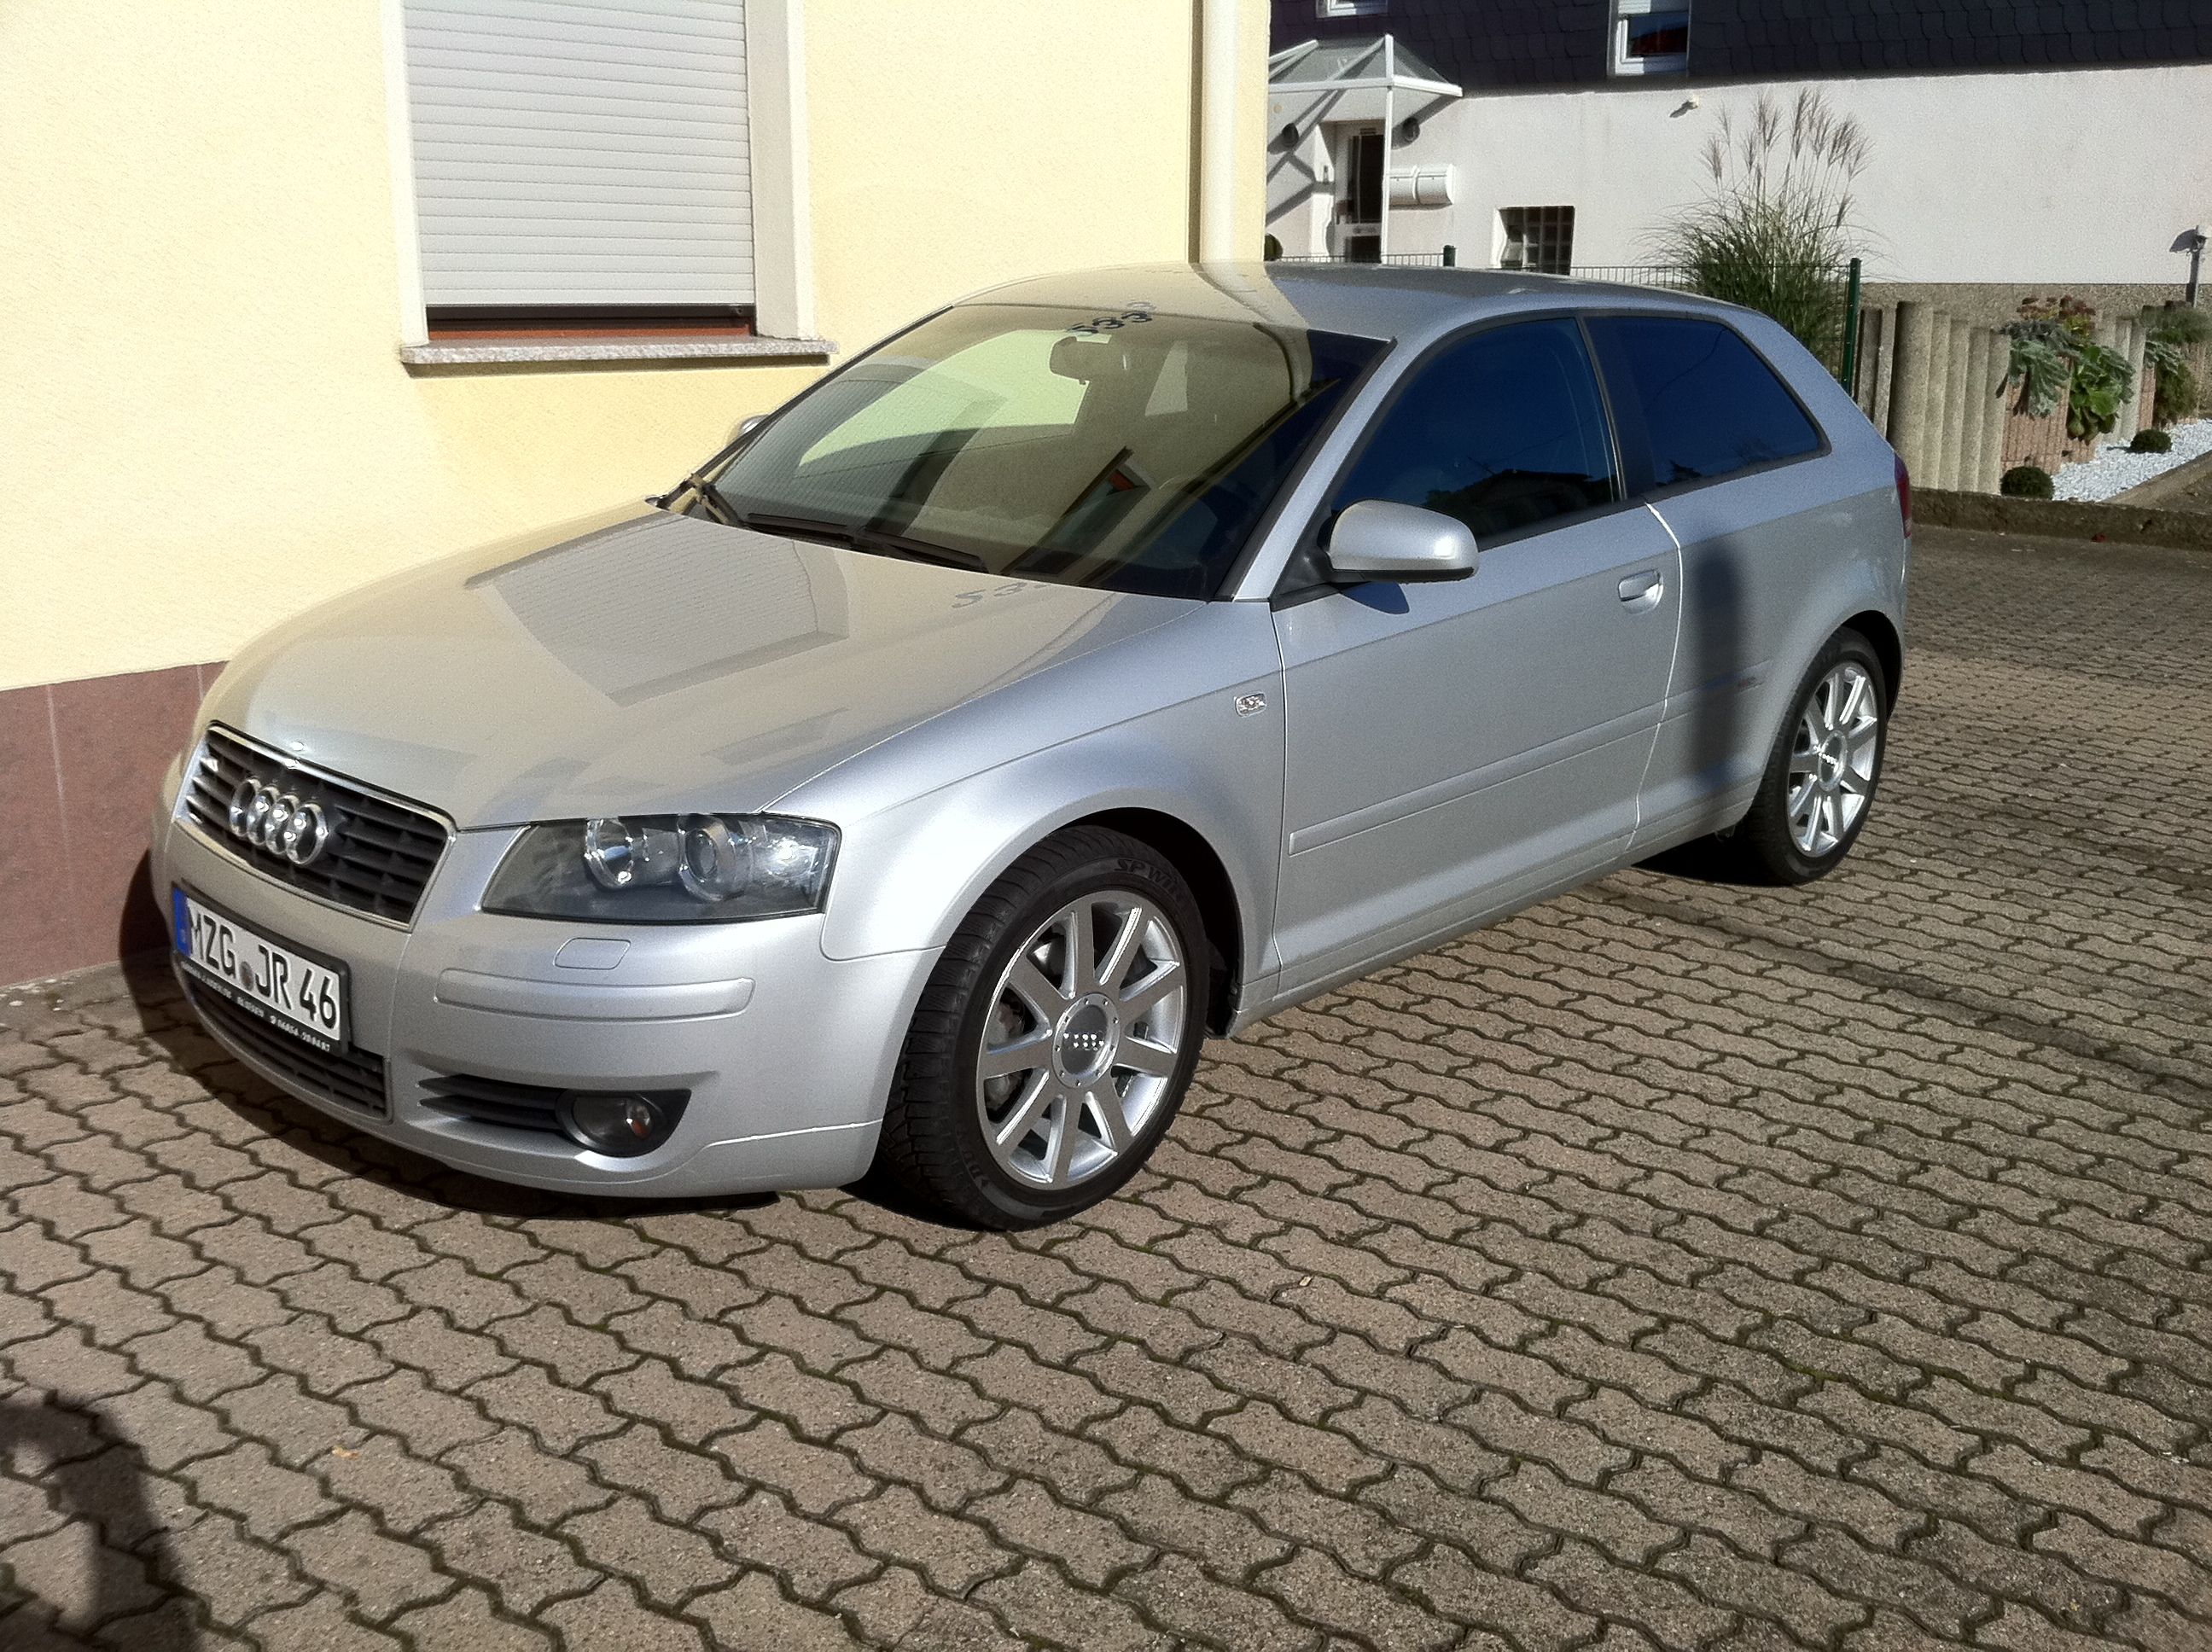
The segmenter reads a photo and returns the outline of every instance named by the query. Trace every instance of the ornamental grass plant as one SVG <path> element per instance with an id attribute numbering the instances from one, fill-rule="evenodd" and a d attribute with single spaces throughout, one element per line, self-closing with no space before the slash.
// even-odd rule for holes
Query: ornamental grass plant
<path id="1" fill-rule="evenodd" d="M 1802 90 L 1786 112 L 1771 94 L 1761 94 L 1745 119 L 1725 109 L 1702 157 L 1709 181 L 1705 197 L 1680 212 L 1651 238 L 1664 260 L 1682 269 L 1692 290 L 1760 311 L 1774 319 L 1833 367 L 1839 355 L 1846 301 L 1843 268 L 1863 250 L 1864 238 L 1853 223 L 1854 188 L 1870 156 L 1870 142 L 1856 119 L 1836 112 L 1818 89 Z"/>

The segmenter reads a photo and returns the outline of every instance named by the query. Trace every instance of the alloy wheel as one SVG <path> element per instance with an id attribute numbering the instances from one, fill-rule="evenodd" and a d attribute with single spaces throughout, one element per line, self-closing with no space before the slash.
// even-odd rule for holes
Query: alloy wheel
<path id="1" fill-rule="evenodd" d="M 1832 853 L 1849 836 L 1871 796 L 1880 753 L 1881 717 L 1878 690 L 1866 668 L 1847 659 L 1835 665 L 1816 684 L 1800 711 L 1790 761 L 1786 812 L 1791 840 L 1801 854 L 1816 859 Z"/>
<path id="2" fill-rule="evenodd" d="M 1189 974 L 1176 928 L 1154 903 L 1131 891 L 1109 889 L 1079 896 L 1045 920 L 1017 951 L 996 985 L 977 1052 L 975 1100 L 985 1140 L 998 1163 L 1018 1181 L 1055 1190 L 1089 1180 L 1122 1157 L 1170 1097 L 1189 1016 Z"/>

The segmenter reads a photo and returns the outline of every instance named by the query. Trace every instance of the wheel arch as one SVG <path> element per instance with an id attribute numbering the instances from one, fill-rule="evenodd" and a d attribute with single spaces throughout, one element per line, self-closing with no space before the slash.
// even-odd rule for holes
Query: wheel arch
<path id="1" fill-rule="evenodd" d="M 1105 811 L 1060 823 L 1052 832 L 1089 824 L 1116 831 L 1146 845 L 1171 862 L 1189 886 L 1197 902 L 1213 957 L 1207 987 L 1206 1021 L 1211 1033 L 1224 1034 L 1234 1014 L 1241 973 L 1245 922 L 1233 882 L 1219 853 L 1202 833 L 1176 816 L 1151 808 L 1122 808 Z"/>
<path id="2" fill-rule="evenodd" d="M 1844 621 L 1842 628 L 1855 630 L 1866 638 L 1881 664 L 1893 708 L 1897 699 L 1904 666 L 1904 651 L 1902 635 L 1891 616 L 1878 610 L 1864 610 Z"/>

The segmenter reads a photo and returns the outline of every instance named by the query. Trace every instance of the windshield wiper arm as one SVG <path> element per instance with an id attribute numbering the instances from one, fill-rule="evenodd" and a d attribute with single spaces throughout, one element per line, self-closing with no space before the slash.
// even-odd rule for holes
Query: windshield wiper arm
<path id="1" fill-rule="evenodd" d="M 887 554 L 933 565 L 988 573 L 989 565 L 976 553 L 915 540 L 880 529 L 806 517 L 765 513 L 733 513 L 730 525 L 764 532 L 823 541 L 851 549 Z"/>
<path id="2" fill-rule="evenodd" d="M 664 508 L 669 507 L 675 500 L 688 491 L 704 506 L 709 515 L 724 525 L 739 525 L 736 513 L 728 502 L 706 477 L 703 469 L 690 474 L 657 501 Z"/>

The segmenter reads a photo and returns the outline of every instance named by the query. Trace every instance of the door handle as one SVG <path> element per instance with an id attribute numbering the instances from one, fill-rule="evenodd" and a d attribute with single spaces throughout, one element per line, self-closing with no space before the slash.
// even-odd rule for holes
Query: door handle
<path id="1" fill-rule="evenodd" d="M 1656 606 L 1664 596 L 1664 581 L 1662 574 L 1657 569 L 1646 569 L 1622 579 L 1618 588 L 1620 599 L 1632 611 L 1641 612 Z"/>

